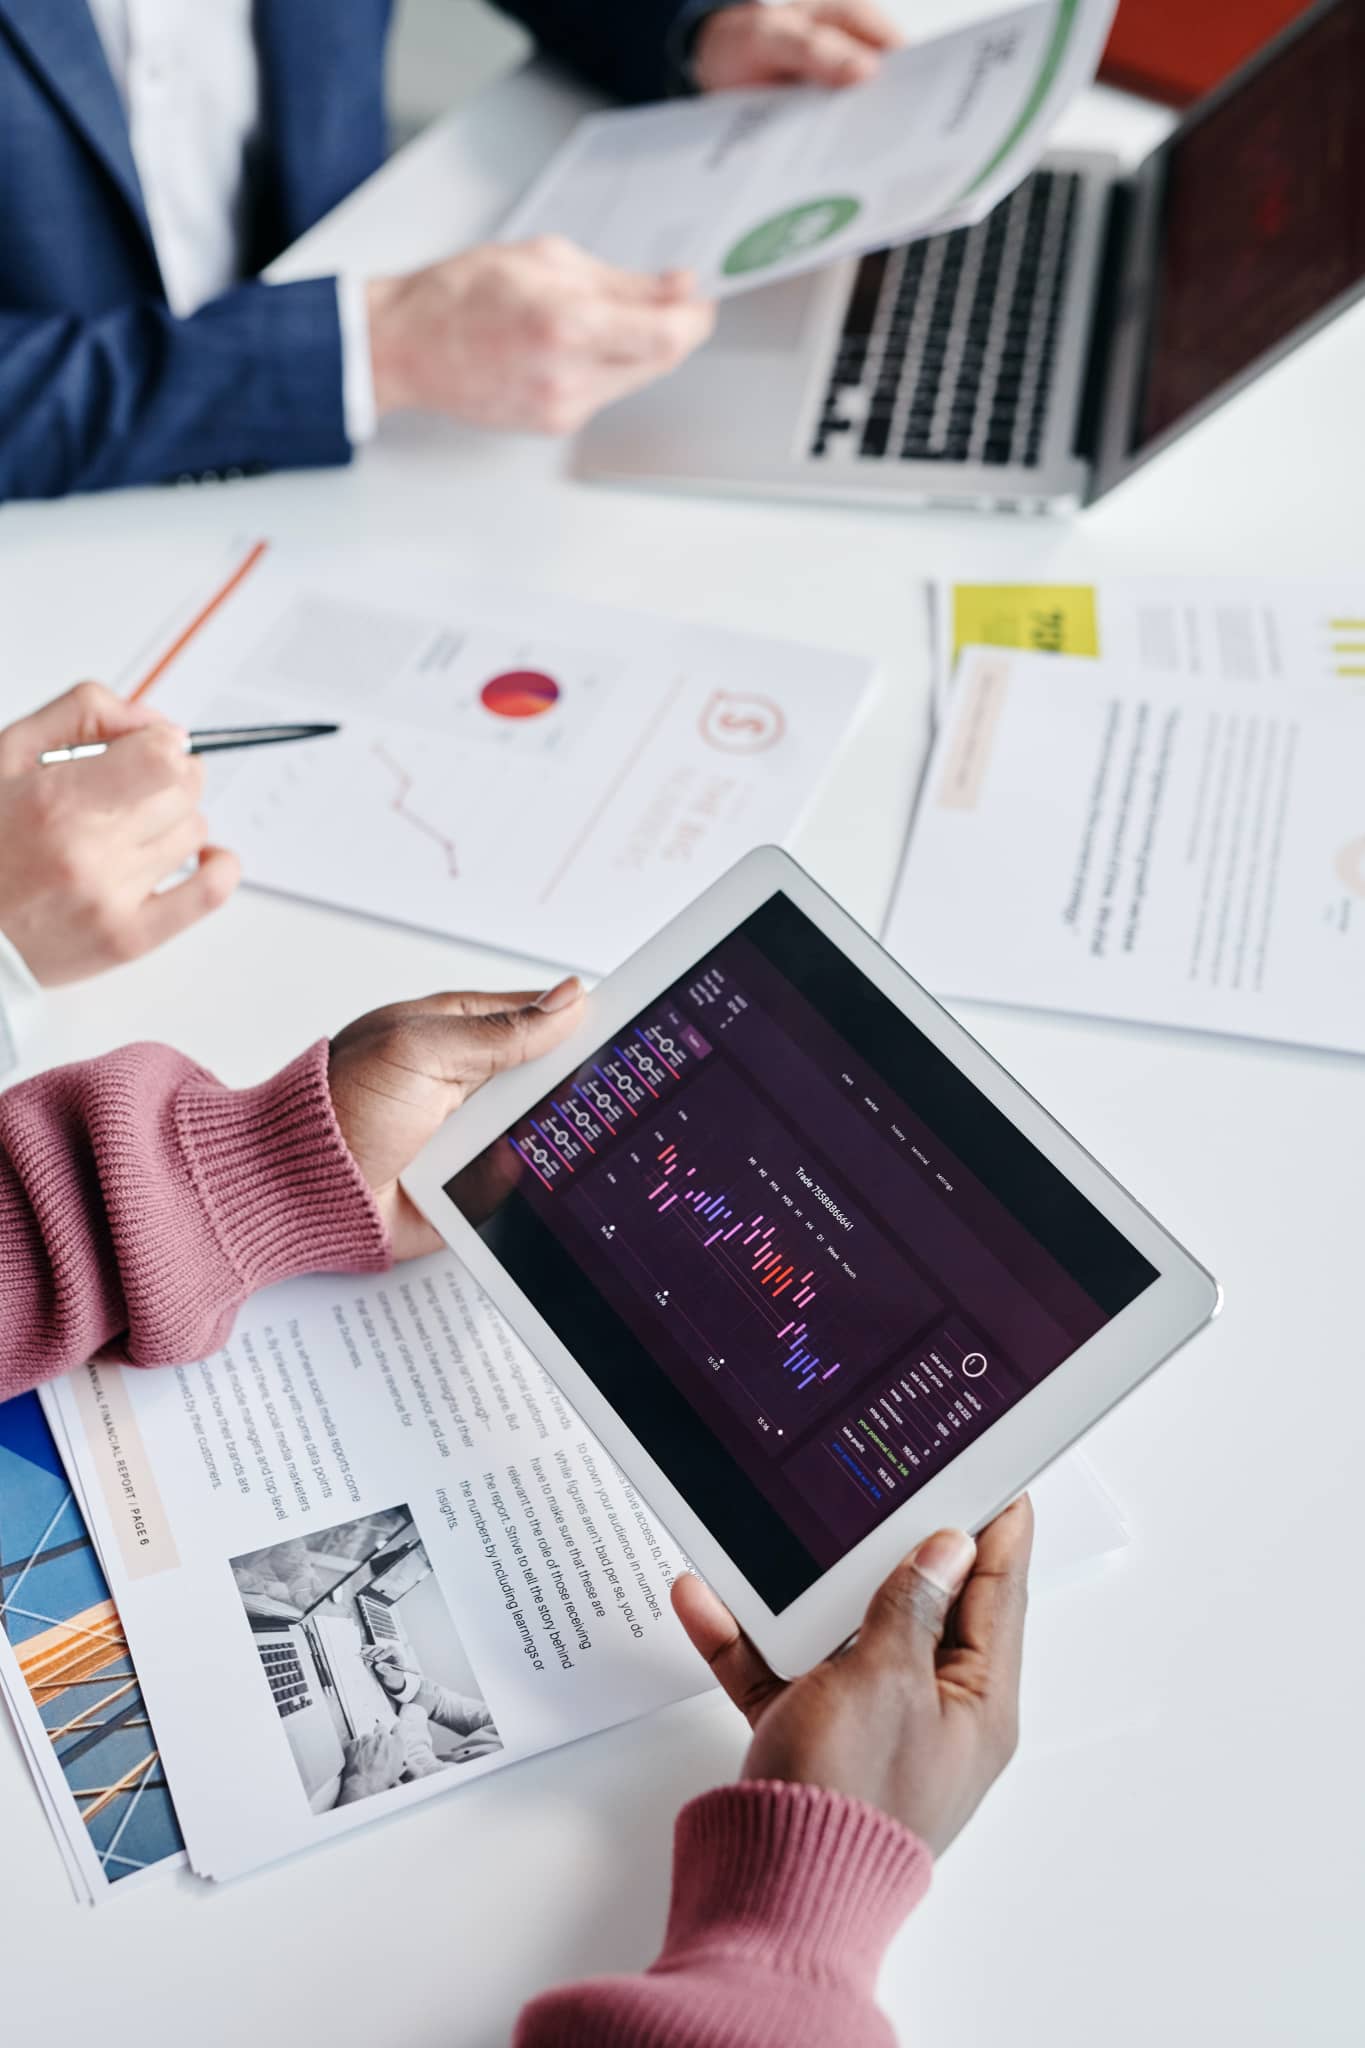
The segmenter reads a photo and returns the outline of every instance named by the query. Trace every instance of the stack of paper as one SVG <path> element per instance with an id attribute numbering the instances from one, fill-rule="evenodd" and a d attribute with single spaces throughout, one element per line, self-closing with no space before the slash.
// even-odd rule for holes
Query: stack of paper
<path id="1" fill-rule="evenodd" d="M 1365 1052 L 1365 783 L 1365 588 L 1144 581 L 1102 586 L 960 586 L 945 596 L 940 728 L 885 935 L 889 947 L 936 993 Z M 1002 644 L 962 647 L 963 635 Z"/>

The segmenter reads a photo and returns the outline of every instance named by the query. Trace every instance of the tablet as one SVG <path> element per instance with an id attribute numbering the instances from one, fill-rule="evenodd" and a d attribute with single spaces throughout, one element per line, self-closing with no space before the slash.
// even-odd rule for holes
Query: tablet
<path id="1" fill-rule="evenodd" d="M 590 994 L 582 1026 L 551 1057 L 496 1077 L 447 1122 L 403 1182 L 781 1675 L 805 1669 L 853 1633 L 877 1584 L 922 1536 L 942 1524 L 978 1528 L 1216 1312 L 1220 1294 L 1211 1276 L 865 932 L 779 850 L 758 849 Z"/>

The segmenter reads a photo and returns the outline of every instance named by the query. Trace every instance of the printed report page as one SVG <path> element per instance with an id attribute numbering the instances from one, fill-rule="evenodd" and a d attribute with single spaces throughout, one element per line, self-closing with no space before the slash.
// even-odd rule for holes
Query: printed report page
<path id="1" fill-rule="evenodd" d="M 724 296 L 807 270 L 833 259 L 981 218 L 1031 170 L 1059 113 L 1094 74 L 1114 10 L 1110 0 L 1043 1 L 889 54 L 868 83 L 839 92 L 807 87 L 728 92 L 586 119 L 502 229 L 504 239 L 547 233 L 564 235 L 603 259 L 633 270 L 695 270 L 703 296 Z"/>
<path id="2" fill-rule="evenodd" d="M 968 646 L 987 645 L 1098 659 L 1118 664 L 1128 675 L 1224 682 L 1259 690 L 1323 690 L 1342 698 L 1365 700 L 1365 577 L 1288 581 L 1231 577 L 1107 578 L 1102 584 L 943 584 L 936 592 L 935 710 L 940 718 L 947 707 L 958 657 Z"/>
<path id="3" fill-rule="evenodd" d="M 249 883 L 597 973 L 612 967 L 756 844 L 791 838 L 870 696 L 876 670 L 861 657 L 524 592 L 460 586 L 440 550 L 299 550 L 257 544 L 197 623 L 157 662 L 147 699 L 187 727 L 336 720 L 342 732 L 317 742 L 216 756 L 205 802 L 213 832 L 240 854 Z"/>
<path id="4" fill-rule="evenodd" d="M 442 1253 L 376 1278 L 328 1277 L 281 1285 L 250 1303 L 225 1349 L 199 1364 L 151 1373 L 95 1363 L 50 1389 L 139 1670 L 192 1865 L 202 1876 L 231 1877 L 534 1753 L 703 1690 L 711 1681 L 671 1615 L 667 1588 L 686 1560 L 454 1258 Z"/>
<path id="5" fill-rule="evenodd" d="M 981 648 L 966 651 L 934 754 L 886 933 L 887 945 L 934 993 L 1232 1033 L 1358 1052 L 1365 1048 L 1365 815 L 1359 766 L 1365 755 L 1365 701 L 1324 687 L 1289 692 L 1135 671 L 1118 662 Z"/>

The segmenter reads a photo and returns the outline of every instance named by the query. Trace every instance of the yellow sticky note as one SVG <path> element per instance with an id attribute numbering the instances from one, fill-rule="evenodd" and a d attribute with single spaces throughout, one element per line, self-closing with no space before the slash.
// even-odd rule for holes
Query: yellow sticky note
<path id="1" fill-rule="evenodd" d="M 1100 652 L 1095 589 L 1091 586 L 1035 586 L 1018 584 L 992 586 L 960 585 L 954 586 L 953 657 L 969 645 L 990 645 L 1097 658 Z"/>

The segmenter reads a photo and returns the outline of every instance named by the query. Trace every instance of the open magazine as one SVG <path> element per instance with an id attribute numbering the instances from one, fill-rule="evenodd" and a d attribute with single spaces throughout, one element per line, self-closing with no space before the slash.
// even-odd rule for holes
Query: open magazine
<path id="1" fill-rule="evenodd" d="M 225 1349 L 197 1366 L 147 1373 L 93 1363 L 48 1392 L 136 1650 L 193 1869 L 227 1878 L 542 1750 L 704 1689 L 709 1678 L 672 1619 L 667 1586 L 685 1560 L 453 1257 L 441 1254 L 381 1277 L 308 1279 L 272 1289 L 250 1303 Z"/>

